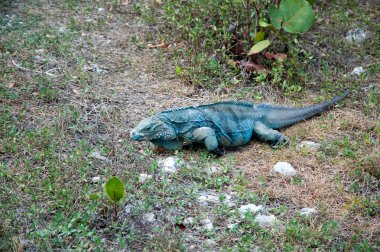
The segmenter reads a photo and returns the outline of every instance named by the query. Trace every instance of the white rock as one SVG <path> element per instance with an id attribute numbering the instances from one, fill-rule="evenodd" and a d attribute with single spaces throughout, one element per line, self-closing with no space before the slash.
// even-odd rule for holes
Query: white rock
<path id="1" fill-rule="evenodd" d="M 204 230 L 208 231 L 212 231 L 213 229 L 213 223 L 209 222 L 211 223 L 207 223 L 203 225 Z"/>
<path id="2" fill-rule="evenodd" d="M 202 225 L 204 230 L 209 231 L 213 230 L 213 224 L 209 218 L 207 218 L 202 220 L 201 219 L 201 223 Z"/>
<path id="3" fill-rule="evenodd" d="M 219 173 L 221 171 L 221 167 L 219 166 L 210 166 L 212 167 L 208 167 L 210 168 L 206 171 L 208 175 L 209 174 L 210 175 Z"/>
<path id="4" fill-rule="evenodd" d="M 364 67 L 355 67 L 353 71 L 352 70 L 351 75 L 357 75 L 358 76 L 365 72 L 366 71 L 362 68 Z"/>
<path id="5" fill-rule="evenodd" d="M 59 28 L 58 31 L 60 33 L 66 33 L 67 31 L 67 29 L 63 26 Z"/>
<path id="6" fill-rule="evenodd" d="M 99 74 L 104 74 L 108 73 L 108 71 L 100 68 L 97 64 L 95 64 L 91 67 L 93 68 L 91 69 L 94 73 Z"/>
<path id="7" fill-rule="evenodd" d="M 123 211 L 127 216 L 128 214 L 129 216 L 130 212 L 131 214 L 134 208 L 134 206 L 130 204 L 128 204 L 124 206 Z"/>
<path id="8" fill-rule="evenodd" d="M 254 204 L 249 204 L 245 205 L 242 205 L 239 209 L 240 214 L 241 212 L 241 218 L 245 218 L 245 214 L 250 212 L 250 213 L 254 214 L 258 212 L 263 210 L 264 209 L 262 205 L 258 205 L 258 206 Z"/>
<path id="9" fill-rule="evenodd" d="M 230 207 L 235 206 L 235 202 L 234 204 L 231 200 L 232 198 L 230 195 L 226 194 L 224 194 L 220 196 L 212 192 L 204 193 L 197 198 L 198 203 L 202 206 L 207 206 L 205 205 L 212 204 L 225 203 L 226 205 Z M 223 196 L 225 197 L 220 197 Z"/>
<path id="10" fill-rule="evenodd" d="M 224 197 L 223 203 L 225 203 L 228 207 L 232 207 L 236 205 L 232 200 L 232 196 L 231 196 L 227 194 L 225 194 L 225 199 Z"/>
<path id="11" fill-rule="evenodd" d="M 282 175 L 292 177 L 290 176 L 295 176 L 297 174 L 296 170 L 292 167 L 290 163 L 286 162 L 278 162 L 274 167 L 274 171 L 280 173 Z"/>
<path id="12" fill-rule="evenodd" d="M 276 220 L 277 220 L 275 216 L 271 214 L 272 215 L 266 215 L 258 214 L 255 219 L 261 227 L 269 227 L 273 226 Z"/>
<path id="13" fill-rule="evenodd" d="M 322 144 L 311 141 L 301 141 L 299 145 L 299 147 L 303 148 L 307 148 L 315 150 L 319 149 L 321 145 Z"/>
<path id="14" fill-rule="evenodd" d="M 143 215 L 143 219 L 147 222 L 151 223 L 155 221 L 156 220 L 155 215 L 154 213 L 147 213 Z"/>
<path id="15" fill-rule="evenodd" d="M 100 180 L 101 179 L 100 176 L 94 176 L 96 177 L 92 177 L 91 181 L 93 182 L 91 183 L 98 183 Z"/>
<path id="16" fill-rule="evenodd" d="M 110 160 L 104 156 L 103 157 L 99 151 L 94 151 L 90 153 L 90 157 L 92 157 L 103 161 L 110 162 Z"/>
<path id="17" fill-rule="evenodd" d="M 144 174 L 139 174 L 139 183 L 144 183 L 146 181 L 151 179 L 152 177 L 152 175 Z"/>
<path id="18" fill-rule="evenodd" d="M 300 212 L 300 215 L 306 217 L 308 217 L 314 215 L 318 213 L 316 209 L 314 208 L 302 208 Z"/>
<path id="19" fill-rule="evenodd" d="M 42 55 L 47 53 L 47 50 L 45 49 L 37 49 L 36 48 L 35 53 L 38 54 Z"/>
<path id="20" fill-rule="evenodd" d="M 101 7 L 99 8 L 98 9 L 99 14 L 100 13 L 105 11 L 105 9 Z"/>
<path id="21" fill-rule="evenodd" d="M 349 10 L 345 11 L 345 15 L 348 16 L 350 16 L 354 14 L 354 13 L 351 9 L 347 9 Z"/>
<path id="22" fill-rule="evenodd" d="M 351 43 L 362 43 L 366 40 L 367 40 L 369 36 L 367 32 L 362 29 L 356 28 L 354 28 L 350 30 L 347 32 L 345 39 L 347 39 L 345 40 Z"/>
<path id="23" fill-rule="evenodd" d="M 200 204 L 201 205 L 207 205 L 209 203 L 215 204 L 219 202 L 219 197 L 215 195 L 209 194 L 204 194 L 206 195 L 202 195 L 197 198 L 197 200 Z"/>
<path id="24" fill-rule="evenodd" d="M 195 220 L 194 222 L 194 218 L 190 217 L 187 218 L 183 220 L 183 224 L 187 225 L 191 225 L 194 224 Z"/>
<path id="25" fill-rule="evenodd" d="M 205 245 L 209 247 L 213 247 L 217 245 L 216 241 L 215 241 L 211 239 L 207 239 L 204 243 L 205 243 Z"/>
<path id="26" fill-rule="evenodd" d="M 168 157 L 168 158 L 161 160 L 158 162 L 158 166 L 160 167 L 162 172 L 168 174 L 176 173 L 180 167 L 181 168 L 185 164 L 184 160 L 177 157 Z"/>
<path id="27" fill-rule="evenodd" d="M 227 227 L 228 229 L 232 229 L 236 228 L 239 224 L 240 223 L 231 223 L 233 224 L 229 224 Z"/>

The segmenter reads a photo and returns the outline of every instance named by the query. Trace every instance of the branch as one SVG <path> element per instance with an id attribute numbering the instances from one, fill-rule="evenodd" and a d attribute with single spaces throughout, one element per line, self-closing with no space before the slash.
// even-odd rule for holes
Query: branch
<path id="1" fill-rule="evenodd" d="M 37 71 L 39 70 L 34 70 L 23 67 L 15 62 L 16 61 L 12 60 L 12 64 L 17 68 L 24 71 L 32 72 L 38 74 L 45 74 L 52 77 L 56 77 L 57 76 L 49 72 L 53 69 L 51 69 L 45 72 Z"/>

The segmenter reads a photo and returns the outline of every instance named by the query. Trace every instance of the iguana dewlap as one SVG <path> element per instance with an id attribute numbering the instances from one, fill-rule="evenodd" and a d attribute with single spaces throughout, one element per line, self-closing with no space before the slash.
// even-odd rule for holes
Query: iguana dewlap
<path id="1" fill-rule="evenodd" d="M 347 90 L 345 93 L 330 100 L 313 105 L 301 108 L 297 108 L 264 104 L 254 104 L 246 102 L 230 101 L 213 103 L 206 105 L 193 106 L 177 108 L 163 111 L 155 115 L 142 120 L 130 133 L 131 139 L 136 141 L 147 140 L 151 141 L 154 145 L 162 147 L 166 149 L 172 150 L 181 148 L 184 142 L 190 142 L 203 143 L 206 147 L 208 151 L 219 155 L 223 154 L 222 147 L 237 147 L 247 144 L 251 139 L 254 136 L 275 146 L 280 145 L 287 141 L 284 135 L 277 131 L 277 129 L 289 126 L 318 114 L 329 109 L 335 103 L 340 101 L 346 97 L 349 93 Z"/>

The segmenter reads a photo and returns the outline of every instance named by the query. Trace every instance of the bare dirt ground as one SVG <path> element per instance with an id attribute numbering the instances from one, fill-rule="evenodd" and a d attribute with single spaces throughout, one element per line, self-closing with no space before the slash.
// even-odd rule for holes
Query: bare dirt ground
<path id="1" fill-rule="evenodd" d="M 147 25 L 133 13 L 131 6 L 113 6 L 99 3 L 85 4 L 90 11 L 68 8 L 58 1 L 39 1 L 32 4 L 20 2 L 18 7 L 10 10 L 9 14 L 43 16 L 39 25 L 57 28 L 78 25 L 77 34 L 67 45 L 70 57 L 56 57 L 54 63 L 25 65 L 26 70 L 11 63 L 32 59 L 34 51 L 20 50 L 2 63 L 13 69 L 4 85 L 8 87 L 11 80 L 18 83 L 13 89 L 19 89 L 19 98 L 15 100 L 3 100 L 2 105 L 12 106 L 14 115 L 26 113 L 18 127 L 25 129 L 57 127 L 58 131 L 65 132 L 64 143 L 60 148 L 61 161 L 85 139 L 94 146 L 101 145 L 113 159 L 112 168 L 106 165 L 93 163 L 94 169 L 85 176 L 87 180 L 92 176 L 110 173 L 123 176 L 123 169 L 133 169 L 137 172 L 145 172 L 151 160 L 173 155 L 169 151 L 163 154 L 151 153 L 145 161 L 138 154 L 152 148 L 149 143 L 129 143 L 129 130 L 140 120 L 146 116 L 167 108 L 207 103 L 213 101 L 234 99 L 236 90 L 219 93 L 208 90 L 196 90 L 175 76 L 174 66 L 167 56 L 170 49 L 147 49 L 147 41 L 154 43 L 156 28 Z M 355 94 L 343 104 L 322 115 L 284 130 L 285 134 L 291 138 L 291 145 L 276 151 L 265 144 L 255 141 L 244 147 L 234 150 L 228 150 L 229 157 L 222 157 L 220 163 L 226 162 L 230 156 L 234 156 L 236 173 L 242 172 L 248 182 L 247 188 L 261 195 L 266 195 L 272 205 L 285 205 L 290 209 L 299 209 L 303 207 L 316 207 L 323 218 L 339 221 L 343 230 L 337 239 L 349 239 L 355 230 L 361 230 L 359 235 L 373 242 L 380 237 L 380 221 L 378 213 L 371 217 L 365 214 L 365 205 L 353 206 L 358 198 L 379 193 L 379 180 L 374 177 L 366 178 L 364 182 L 362 177 L 355 178 L 351 175 L 358 167 L 358 163 L 367 161 L 358 156 L 354 159 L 344 155 L 345 148 L 351 148 L 374 161 L 368 163 L 368 172 L 378 171 L 380 147 L 373 129 L 377 122 L 376 113 L 363 113 L 360 106 L 356 106 L 356 98 L 361 94 Z M 54 68 L 59 69 L 50 80 L 55 83 L 63 83 L 56 101 L 46 102 L 35 98 L 38 88 L 24 86 L 22 82 L 40 76 L 36 71 L 45 72 Z M 280 161 L 289 161 L 299 173 L 299 184 L 291 179 L 281 178 L 272 171 L 273 165 Z M 15 172 L 23 172 L 27 153 L 5 152 L 1 160 L 9 167 L 15 166 Z M 291 105 L 295 104 L 288 98 L 282 97 L 272 90 L 263 88 L 265 101 Z M 299 149 L 297 144 L 304 139 L 322 143 L 322 151 Z M 310 104 L 317 100 L 316 95 L 306 91 L 301 104 Z M 196 159 L 200 155 L 199 151 L 186 151 L 182 154 L 186 160 Z M 77 111 L 81 114 L 78 128 L 74 129 L 70 126 L 76 119 L 71 111 Z M 368 146 L 354 146 L 355 140 L 369 138 Z M 65 181 L 80 179 L 81 173 L 68 173 Z M 348 137 L 348 146 L 338 142 L 338 147 L 329 143 Z M 358 181 L 363 182 L 354 193 L 347 188 Z M 243 94 L 238 99 L 251 100 L 251 94 Z M 27 197 L 20 196 L 22 202 L 30 202 Z M 284 216 L 284 220 L 293 218 L 292 214 Z M 94 65 L 105 72 L 97 73 Z M 28 228 L 24 227 L 20 234 L 26 233 Z M 48 51 L 46 55 L 55 56 Z M 45 204 L 35 203 L 41 207 Z M 341 154 L 330 153 L 336 151 Z"/>

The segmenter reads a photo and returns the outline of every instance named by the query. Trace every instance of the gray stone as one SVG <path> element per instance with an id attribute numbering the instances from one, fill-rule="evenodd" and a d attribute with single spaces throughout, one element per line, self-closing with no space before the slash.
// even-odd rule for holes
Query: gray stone
<path id="1" fill-rule="evenodd" d="M 351 43 L 362 43 L 366 41 L 369 37 L 368 33 L 362 29 L 358 28 L 354 28 L 350 30 L 347 33 L 345 38 L 346 40 L 347 41 Z"/>

